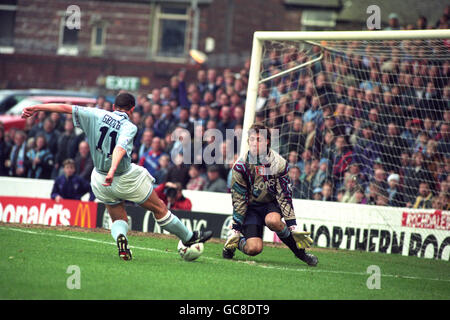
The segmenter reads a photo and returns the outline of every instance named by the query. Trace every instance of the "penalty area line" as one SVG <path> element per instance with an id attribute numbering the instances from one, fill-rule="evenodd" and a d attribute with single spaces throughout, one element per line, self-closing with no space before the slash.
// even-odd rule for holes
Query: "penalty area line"
<path id="1" fill-rule="evenodd" d="M 252 261 L 232 260 L 231 262 L 260 268 L 284 271 L 309 272 L 314 273 L 322 273 L 341 274 L 363 276 L 368 276 L 368 273 L 337 270 L 328 270 L 308 268 L 302 269 L 275 266 L 263 263 L 259 263 Z M 0 226 L 0 229 L 36 235 L 51 236 L 76 240 L 92 242 L 96 243 L 116 246 L 116 243 L 105 241 L 81 237 L 59 234 L 40 232 L 11 227 L 6 227 Z M 444 282 L 450 282 L 450 279 L 426 278 L 417 277 L 413 276 L 399 275 L 385 274 L 381 273 L 380 277 L 385 277 L 398 279 L 421 280 Z M 169 254 L 177 254 L 177 252 L 169 252 L 164 250 L 152 248 L 135 246 L 130 245 L 130 249 L 136 249 Z M 224 262 L 224 260 L 210 257 L 203 256 L 202 259 L 219 262 Z"/>

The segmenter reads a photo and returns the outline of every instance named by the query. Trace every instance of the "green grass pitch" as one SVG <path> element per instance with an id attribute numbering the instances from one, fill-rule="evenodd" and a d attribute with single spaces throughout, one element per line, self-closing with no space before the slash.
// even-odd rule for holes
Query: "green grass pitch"
<path id="1" fill-rule="evenodd" d="M 450 299 L 450 274 L 449 262 L 375 253 L 339 250 L 311 249 L 319 257 L 319 265 L 315 268 L 309 267 L 295 258 L 289 250 L 280 246 L 266 246 L 261 254 L 255 257 L 248 257 L 238 251 L 232 262 L 221 258 L 222 241 L 206 242 L 204 255 L 194 262 L 183 261 L 176 251 L 177 241 L 176 237 L 132 232 L 128 237 L 134 257 L 132 261 L 123 261 L 118 258 L 116 246 L 109 233 L 105 231 L 95 232 L 74 228 L 27 227 L 0 223 L 0 299 L 199 299 L 213 300 L 294 299 Z M 380 289 L 368 289 L 367 281 L 370 276 L 366 269 L 372 265 L 378 266 L 381 271 Z M 67 272 L 70 265 L 78 265 L 80 272 L 80 289 L 68 289 L 66 280 L 73 275 Z"/>

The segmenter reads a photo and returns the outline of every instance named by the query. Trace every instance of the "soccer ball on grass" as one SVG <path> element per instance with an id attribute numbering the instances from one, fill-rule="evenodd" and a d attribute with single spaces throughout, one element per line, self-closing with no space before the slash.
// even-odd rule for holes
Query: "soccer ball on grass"
<path id="1" fill-rule="evenodd" d="M 203 243 L 197 243 L 187 247 L 183 244 L 181 240 L 180 240 L 178 244 L 177 250 L 181 257 L 183 259 L 187 261 L 192 261 L 198 258 L 203 253 L 204 247 Z"/>

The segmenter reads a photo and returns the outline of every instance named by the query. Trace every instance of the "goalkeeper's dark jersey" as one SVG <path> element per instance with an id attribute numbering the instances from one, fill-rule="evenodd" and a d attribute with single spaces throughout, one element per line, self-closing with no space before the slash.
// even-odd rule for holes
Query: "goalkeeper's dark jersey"
<path id="1" fill-rule="evenodd" d="M 238 223 L 243 224 L 248 205 L 251 203 L 262 203 L 277 202 L 281 210 L 285 221 L 290 225 L 295 223 L 295 215 L 292 203 L 292 192 L 290 184 L 290 179 L 288 175 L 288 162 L 274 150 L 270 149 L 264 165 L 251 156 L 249 152 L 243 157 L 239 158 L 233 166 L 232 173 L 231 189 L 233 209 L 233 219 Z"/>

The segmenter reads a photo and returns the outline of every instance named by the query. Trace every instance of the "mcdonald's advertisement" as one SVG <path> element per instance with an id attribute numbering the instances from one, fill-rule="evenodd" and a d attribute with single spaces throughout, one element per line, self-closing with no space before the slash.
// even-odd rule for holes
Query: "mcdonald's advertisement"
<path id="1" fill-rule="evenodd" d="M 19 197 L 6 197 L 0 196 L 0 222 L 9 223 L 38 224 L 52 226 L 78 226 L 88 228 L 95 228 L 97 221 L 97 202 L 88 202 L 76 200 L 62 200 L 58 202 L 50 199 L 31 198 Z"/>

